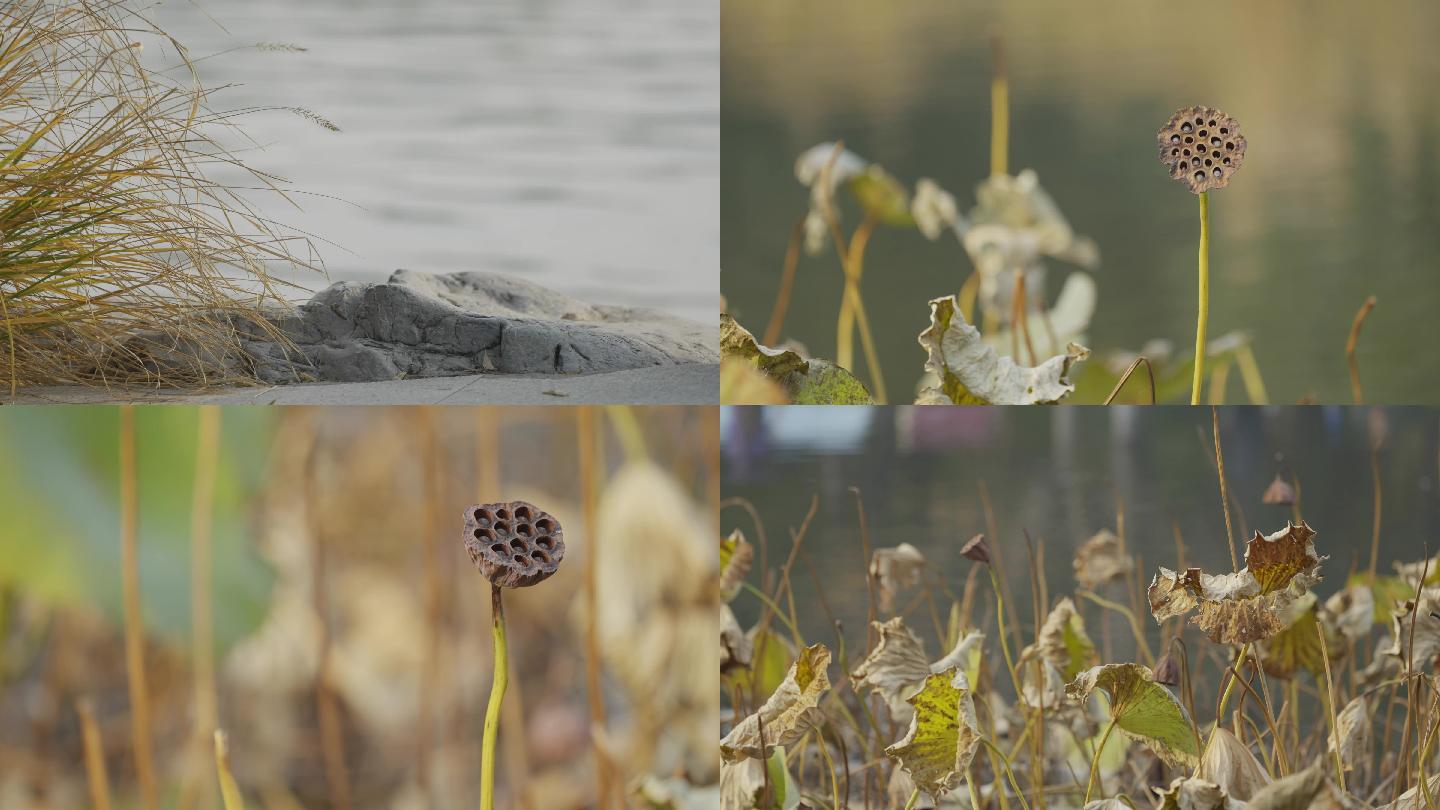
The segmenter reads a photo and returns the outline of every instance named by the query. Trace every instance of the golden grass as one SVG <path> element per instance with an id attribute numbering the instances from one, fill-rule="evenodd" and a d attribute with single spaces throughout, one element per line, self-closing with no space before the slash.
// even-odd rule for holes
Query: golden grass
<path id="1" fill-rule="evenodd" d="M 0 330 L 0 371 L 13 393 L 18 386 L 47 383 L 203 385 L 243 374 L 243 365 L 223 372 L 221 360 L 237 359 L 234 319 L 280 297 L 275 268 L 320 268 L 310 240 L 290 234 L 246 203 L 238 187 L 215 182 L 207 173 L 219 167 L 244 172 L 246 184 L 284 196 L 276 178 L 248 168 L 216 138 L 234 127 L 239 112 L 214 112 L 183 47 L 121 0 L 15 0 L 0 7 Z M 141 63 L 146 43 L 178 56 L 177 70 L 155 70 Z"/>

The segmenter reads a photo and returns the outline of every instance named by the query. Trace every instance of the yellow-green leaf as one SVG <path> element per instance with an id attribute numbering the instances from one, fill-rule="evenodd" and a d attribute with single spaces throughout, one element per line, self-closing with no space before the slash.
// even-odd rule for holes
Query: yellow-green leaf
<path id="1" fill-rule="evenodd" d="M 1200 752 L 1194 729 L 1184 708 L 1167 688 L 1155 682 L 1150 669 L 1139 664 L 1125 663 L 1093 667 L 1077 676 L 1067 687 L 1067 695 L 1082 702 L 1098 687 L 1109 697 L 1109 713 L 1117 728 L 1145 744 L 1165 761 L 1173 765 L 1196 765 Z"/>
<path id="2" fill-rule="evenodd" d="M 958 666 L 927 677 L 921 690 L 908 700 L 914 711 L 907 733 L 900 741 L 886 748 L 886 754 L 897 760 L 917 786 L 937 799 L 960 784 L 980 744 L 981 738 L 969 681 Z"/>

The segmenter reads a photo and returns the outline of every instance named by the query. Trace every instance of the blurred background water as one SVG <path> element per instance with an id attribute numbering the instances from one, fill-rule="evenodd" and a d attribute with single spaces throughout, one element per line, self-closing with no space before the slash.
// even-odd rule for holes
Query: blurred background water
<path id="1" fill-rule="evenodd" d="M 986 529 L 981 487 L 987 490 L 999 532 L 989 540 L 999 548 L 1021 620 L 1029 627 L 1031 596 L 1024 531 L 1043 549 L 1043 574 L 1052 601 L 1075 590 L 1074 549 L 1101 529 L 1116 530 L 1117 504 L 1124 503 L 1126 542 L 1145 585 L 1159 565 L 1176 568 L 1175 528 L 1183 534 L 1188 562 L 1213 573 L 1232 570 L 1210 440 L 1211 414 L 1201 408 L 898 408 L 792 407 L 722 409 L 722 496 L 752 502 L 766 524 L 771 567 L 781 566 L 813 497 L 819 501 L 792 581 L 805 637 L 828 643 L 835 637 L 826 610 L 843 621 L 849 642 L 863 645 L 866 619 L 865 562 L 851 486 L 862 492 L 873 548 L 909 543 L 919 549 L 957 595 L 972 564 L 957 554 L 962 543 Z M 1316 550 L 1330 556 L 1316 592 L 1323 598 L 1343 587 L 1348 571 L 1368 569 L 1372 518 L 1371 436 L 1385 436 L 1378 457 L 1383 497 L 1378 571 L 1393 574 L 1392 561 L 1416 561 L 1440 549 L 1440 417 L 1430 409 L 1236 407 L 1220 409 L 1221 435 L 1237 548 L 1256 530 L 1275 532 L 1292 516 L 1289 508 L 1263 505 L 1261 495 L 1279 470 L 1299 480 L 1302 517 L 1317 531 Z M 741 528 L 754 543 L 753 521 L 741 508 L 722 512 L 722 533 Z M 733 605 L 744 627 L 758 619 L 758 600 L 742 595 Z M 931 621 L 922 605 L 911 619 L 928 633 Z M 1130 635 L 1121 623 L 1111 630 L 1117 643 Z M 1122 588 L 1108 596 L 1129 604 Z M 1146 616 L 1143 624 L 1154 636 L 1156 625 Z"/>
<path id="2" fill-rule="evenodd" d="M 480 270 L 508 272 L 592 301 L 658 308 L 694 318 L 712 319 L 718 295 L 718 5 L 711 0 L 555 0 L 470 3 L 463 0 L 411 0 L 401 3 L 366 0 L 204 0 L 163 4 L 150 10 L 150 17 L 200 58 L 256 43 L 289 43 L 308 49 L 303 54 L 243 49 L 198 62 L 201 78 L 210 88 L 231 85 L 211 99 L 217 109 L 268 106 L 307 108 L 340 126 L 339 134 L 285 112 L 248 115 L 240 122 L 259 148 L 242 153 L 252 166 L 285 177 L 303 211 L 264 198 L 264 214 L 336 244 L 320 248 L 333 279 L 381 280 L 397 267 L 430 272 Z"/>
<path id="3" fill-rule="evenodd" d="M 990 32 L 1002 34 L 1010 80 L 1010 171 L 1031 167 L 1078 232 L 1095 237 L 1101 252 L 1099 303 L 1089 334 L 1091 349 L 1139 349 L 1150 338 L 1168 338 L 1186 355 L 1194 338 L 1196 199 L 1168 177 L 1154 154 L 1154 134 L 1175 109 L 1195 103 L 1219 107 L 1240 121 L 1250 142 L 1244 166 L 1227 189 L 1212 195 L 1212 336 L 1242 328 L 1251 334 L 1272 402 L 1288 402 L 1312 393 L 1322 402 L 1350 402 L 1344 348 L 1352 317 L 1368 294 L 1380 299 L 1360 342 L 1359 360 L 1370 402 L 1437 403 L 1440 356 L 1426 349 L 1440 337 L 1433 311 L 1440 297 L 1440 55 L 1434 44 L 1440 5 L 1419 0 L 1377 4 L 1217 1 L 1179 13 L 1175 7 L 1131 0 L 1096 6 L 1045 0 L 904 3 L 722 0 L 722 289 L 731 312 L 758 334 L 771 312 L 790 229 L 809 199 L 792 172 L 799 152 L 834 138 L 907 183 L 929 176 L 956 195 L 964 211 L 974 204 L 973 188 L 989 171 Z M 880 228 L 866 253 L 866 303 L 893 401 L 907 402 L 925 357 L 915 337 L 927 324 L 926 300 L 955 292 L 972 268 L 953 237 L 932 244 L 916 233 Z M 842 277 L 832 249 L 817 259 L 803 259 L 785 332 L 820 357 L 833 357 Z M 1052 300 L 1069 266 L 1050 262 Z M 847 227 L 860 221 L 850 205 Z"/>

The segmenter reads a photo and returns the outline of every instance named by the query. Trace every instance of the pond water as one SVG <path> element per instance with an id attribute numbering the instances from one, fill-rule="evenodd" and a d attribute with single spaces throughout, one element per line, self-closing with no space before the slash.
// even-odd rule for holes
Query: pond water
<path id="1" fill-rule="evenodd" d="M 1242 328 L 1251 334 L 1271 400 L 1283 404 L 1313 393 L 1321 402 L 1350 402 L 1344 347 L 1354 313 L 1369 294 L 1380 302 L 1365 325 L 1358 355 L 1369 402 L 1439 402 L 1436 305 L 1440 302 L 1440 57 L 1440 5 L 1420 0 L 1380 4 L 1216 1 L 1178 16 L 1174 7 L 1135 0 L 1094 6 L 1045 0 L 903 3 L 723 0 L 722 73 L 722 286 L 730 311 L 759 335 L 771 312 L 791 226 L 806 211 L 808 192 L 794 179 L 793 162 L 804 149 L 837 138 L 908 185 L 932 177 L 970 208 L 975 185 L 989 173 L 990 32 L 1001 32 L 1010 80 L 1010 171 L 1031 167 L 1078 232 L 1094 237 L 1100 247 L 1099 300 L 1087 345 L 1096 350 L 1138 349 L 1151 338 L 1168 338 L 1186 355 L 1194 341 L 1196 199 L 1168 176 L 1154 154 L 1154 135 L 1175 109 L 1194 104 L 1217 106 L 1241 121 L 1250 143 L 1244 166 L 1226 189 L 1211 194 L 1212 336 Z M 865 298 L 893 402 L 907 401 L 925 357 L 915 337 L 928 323 L 926 300 L 955 292 L 972 267 L 954 238 L 931 243 L 915 232 L 881 228 L 866 253 Z M 841 275 L 833 251 L 802 262 L 785 333 L 820 357 L 833 357 Z M 1053 297 L 1070 267 L 1052 261 L 1048 288 Z M 1231 401 L 1244 396 L 1232 378 Z M 859 222 L 853 204 L 846 223 Z"/>
<path id="2" fill-rule="evenodd" d="M 396 267 L 427 271 L 491 270 L 512 273 L 590 300 L 656 308 L 707 321 L 714 317 L 718 293 L 718 8 L 714 0 L 503 0 L 499 2 L 334 0 L 203 0 L 160 5 L 149 14 L 199 58 L 255 43 L 290 43 L 307 49 L 303 54 L 245 49 L 198 62 L 207 86 L 235 85 L 214 97 L 214 107 L 229 109 L 253 106 L 306 107 L 342 128 L 337 134 L 286 112 L 265 112 L 243 118 L 244 129 L 262 148 L 244 154 L 250 164 L 288 179 L 287 187 L 302 191 L 300 212 L 267 199 L 265 212 L 286 224 L 334 242 L 320 250 L 333 279 L 380 280 Z"/>
<path id="3" fill-rule="evenodd" d="M 751 501 L 766 524 L 771 567 L 779 569 L 790 549 L 789 531 L 800 527 L 813 496 L 819 503 L 792 580 L 802 628 L 808 640 L 834 642 L 827 609 L 844 623 L 850 650 L 863 645 L 866 617 L 865 564 L 851 486 L 862 492 L 873 548 L 912 543 L 935 566 L 952 592 L 960 593 L 972 564 L 958 555 L 961 544 L 986 528 L 980 489 L 987 488 L 999 533 L 989 539 L 998 548 L 1022 623 L 1032 615 L 1025 532 L 1043 549 L 1043 572 L 1051 601 L 1074 591 L 1074 549 L 1100 529 L 1116 529 L 1117 498 L 1124 505 L 1126 543 L 1146 585 L 1158 565 L 1176 568 L 1175 526 L 1183 535 L 1188 563 L 1216 573 L 1231 570 L 1218 485 L 1208 444 L 1211 425 L 1208 409 L 976 408 L 722 408 L 723 496 Z M 1243 555 L 1246 531 L 1276 532 L 1292 516 L 1288 508 L 1263 505 L 1261 495 L 1279 469 L 1298 476 L 1303 518 L 1317 531 L 1316 550 L 1328 556 L 1317 591 L 1323 598 L 1342 587 L 1348 571 L 1368 569 L 1373 515 L 1369 444 L 1371 415 L 1365 409 L 1231 407 L 1220 412 L 1222 441 L 1237 549 Z M 1387 439 L 1378 455 L 1384 494 L 1378 569 L 1390 574 L 1394 560 L 1415 561 L 1440 549 L 1440 422 L 1432 410 L 1385 409 Z M 741 527 L 753 543 L 758 537 L 745 510 L 729 507 L 721 516 L 722 534 Z M 742 624 L 749 627 L 758 617 L 758 600 L 742 595 L 734 604 Z M 927 606 L 915 605 L 909 622 L 936 643 Z M 1109 634 L 1118 653 L 1127 650 L 1128 629 L 1114 615 Z M 1129 604 L 1123 589 L 1111 584 L 1108 597 Z M 1158 638 L 1153 621 L 1144 616 L 1153 646 Z M 909 604 L 912 592 L 903 592 L 897 604 Z M 949 603 L 940 599 L 939 614 L 945 617 Z"/>

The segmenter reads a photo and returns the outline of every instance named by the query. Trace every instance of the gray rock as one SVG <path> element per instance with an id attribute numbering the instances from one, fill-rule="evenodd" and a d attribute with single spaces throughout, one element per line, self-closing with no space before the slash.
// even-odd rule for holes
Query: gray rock
<path id="1" fill-rule="evenodd" d="M 513 374 L 586 374 L 669 365 L 720 362 L 715 328 L 647 309 L 590 304 L 524 280 L 498 274 L 476 272 L 435 275 L 399 270 L 384 284 L 336 282 L 297 308 L 265 312 L 270 331 L 253 323 L 236 323 L 247 365 L 256 377 L 270 383 L 311 381 L 360 382 L 416 377 L 458 376 L 489 372 Z M 293 345 L 276 340 L 276 330 Z"/>

